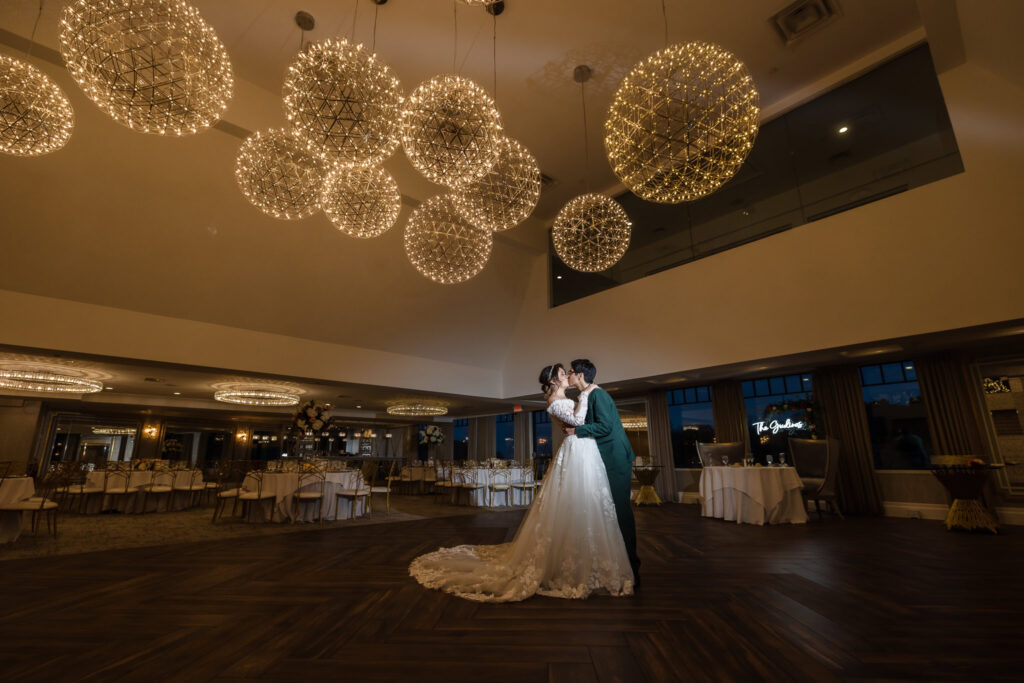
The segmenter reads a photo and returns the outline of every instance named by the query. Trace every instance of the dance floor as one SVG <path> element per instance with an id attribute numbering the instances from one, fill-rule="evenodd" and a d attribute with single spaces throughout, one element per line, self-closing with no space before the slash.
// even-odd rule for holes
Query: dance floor
<path id="1" fill-rule="evenodd" d="M 644 586 L 634 598 L 596 597 L 582 602 L 537 598 L 515 604 L 477 604 L 423 589 L 406 575 L 410 559 L 443 543 L 497 543 L 510 539 L 523 512 L 514 511 L 9 561 L 1 562 L 0 665 L 4 680 L 91 680 L 188 681 L 257 679 L 267 681 L 338 680 L 479 681 L 1020 680 L 1019 635 L 1024 603 L 1024 535 L 1012 527 L 999 537 L 947 533 L 939 522 L 887 519 L 814 520 L 803 526 L 757 527 L 701 519 L 693 506 L 674 505 L 638 511 Z"/>

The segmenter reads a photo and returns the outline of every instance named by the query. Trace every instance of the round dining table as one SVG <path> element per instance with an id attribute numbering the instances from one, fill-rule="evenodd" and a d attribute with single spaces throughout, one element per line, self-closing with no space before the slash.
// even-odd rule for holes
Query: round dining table
<path id="1" fill-rule="evenodd" d="M 34 481 L 30 476 L 7 476 L 0 484 L 0 505 L 11 503 L 31 498 L 35 492 Z M 22 530 L 23 515 L 22 511 L 0 511 L 0 543 L 8 543 L 16 541 Z"/>
<path id="2" fill-rule="evenodd" d="M 708 466 L 703 468 L 699 484 L 699 489 L 703 502 L 702 516 L 757 525 L 791 523 L 797 524 L 807 522 L 808 516 L 801 492 L 803 485 L 795 469 L 789 466 Z"/>
<path id="3" fill-rule="evenodd" d="M 132 513 L 153 512 L 159 509 L 168 509 L 174 511 L 184 510 L 188 505 L 189 492 L 180 490 L 172 491 L 170 505 L 162 501 L 161 495 L 150 495 L 147 500 L 142 488 L 153 482 L 153 470 L 134 470 L 130 472 L 128 484 L 129 494 L 88 496 L 85 513 L 94 514 L 103 511 L 117 510 L 122 513 Z M 87 486 L 104 488 L 107 480 L 105 470 L 95 470 L 86 475 Z M 178 470 L 173 472 L 174 476 L 173 486 L 182 488 L 191 485 L 193 475 L 192 470 Z M 111 477 L 111 487 L 121 488 L 124 484 L 123 479 Z M 169 485 L 167 479 L 161 479 L 159 483 Z M 200 478 L 195 483 L 200 485 L 204 481 Z M 144 499 L 147 510 L 142 509 Z"/>
<path id="4" fill-rule="evenodd" d="M 262 491 L 273 495 L 260 504 L 250 503 L 247 522 L 284 522 L 293 521 L 310 522 L 317 520 L 317 503 L 305 502 L 299 505 L 297 513 L 293 508 L 293 496 L 300 488 L 300 474 L 296 472 L 267 472 L 263 474 Z M 364 496 L 357 499 L 355 511 L 351 510 L 353 499 L 336 495 L 338 491 L 367 487 L 358 468 L 325 473 L 324 489 L 323 514 L 325 520 L 347 519 L 365 514 L 368 498 Z M 304 476 L 301 487 L 302 491 L 316 491 L 320 484 L 314 477 Z M 251 474 L 246 477 L 242 489 L 250 491 L 257 491 L 258 483 L 255 477 Z"/>

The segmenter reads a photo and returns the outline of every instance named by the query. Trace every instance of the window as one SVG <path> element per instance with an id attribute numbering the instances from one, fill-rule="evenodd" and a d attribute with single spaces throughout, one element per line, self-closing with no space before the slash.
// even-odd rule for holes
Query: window
<path id="1" fill-rule="evenodd" d="M 700 461 L 696 449 L 696 442 L 711 443 L 715 436 L 711 395 L 711 389 L 707 386 L 668 391 L 668 404 L 674 461 L 675 467 L 682 468 L 700 467 Z"/>
<path id="2" fill-rule="evenodd" d="M 514 412 L 509 414 L 497 415 L 495 418 L 496 452 L 495 457 L 505 460 L 510 460 L 514 459 Z"/>
<path id="3" fill-rule="evenodd" d="M 930 466 L 931 443 L 926 411 L 913 362 L 903 361 L 876 365 L 863 366 L 859 370 L 875 461 L 876 469 L 923 469 Z"/>
<path id="4" fill-rule="evenodd" d="M 757 462 L 765 463 L 765 456 L 788 452 L 788 438 L 810 438 L 818 435 L 816 408 L 813 400 L 811 375 L 806 373 L 781 376 L 776 376 L 743 381 L 742 388 L 746 409 L 751 448 L 751 453 Z"/>
<path id="5" fill-rule="evenodd" d="M 418 424 L 416 427 L 417 459 L 420 460 L 425 461 L 429 459 L 429 445 L 421 442 L 421 435 L 427 424 Z"/>
<path id="6" fill-rule="evenodd" d="M 459 461 L 465 461 L 468 457 L 468 418 L 461 418 L 453 420 L 453 444 L 454 460 Z"/>
<path id="7" fill-rule="evenodd" d="M 552 453 L 552 428 L 549 414 L 544 410 L 540 410 L 532 412 L 533 438 L 533 454 L 536 456 L 550 456 Z"/>

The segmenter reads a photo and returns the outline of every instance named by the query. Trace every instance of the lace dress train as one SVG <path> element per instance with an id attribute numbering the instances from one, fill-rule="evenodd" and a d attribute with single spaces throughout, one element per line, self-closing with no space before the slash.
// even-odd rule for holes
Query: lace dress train
<path id="1" fill-rule="evenodd" d="M 409 567 L 410 574 L 426 587 L 442 590 L 470 600 L 493 602 L 519 601 L 536 594 L 564 598 L 586 598 L 593 592 L 601 590 L 613 595 L 628 595 L 633 593 L 633 575 L 619 527 L 606 472 L 595 441 L 571 436 L 565 439 L 534 501 L 512 542 L 499 545 L 465 545 L 441 549 L 416 558 Z M 547 410 L 553 417 L 574 425 L 582 424 L 586 409 L 586 398 L 584 394 L 576 411 L 570 399 L 555 400 Z"/>

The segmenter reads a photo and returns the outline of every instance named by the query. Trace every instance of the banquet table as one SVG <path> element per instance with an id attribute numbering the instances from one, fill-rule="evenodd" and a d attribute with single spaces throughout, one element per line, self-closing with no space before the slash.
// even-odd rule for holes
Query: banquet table
<path id="1" fill-rule="evenodd" d="M 137 470 L 130 473 L 128 488 L 136 493 L 112 495 L 98 495 L 90 496 L 86 504 L 86 512 L 94 514 L 101 511 L 116 510 L 123 513 L 141 513 L 145 495 L 141 488 L 151 483 L 153 479 L 153 470 Z M 186 509 L 190 494 L 185 491 L 173 491 L 169 494 L 156 494 L 150 495 L 146 504 L 146 512 L 166 509 L 167 504 L 163 499 L 163 495 L 171 495 L 169 509 L 174 511 Z M 192 481 L 192 470 L 187 470 L 174 471 L 174 487 L 188 487 Z M 100 470 L 87 473 L 87 485 L 101 488 L 105 486 L 105 472 Z M 123 479 L 117 479 L 110 486 L 120 488 L 123 484 Z M 161 480 L 161 485 L 168 482 Z M 202 483 L 201 478 L 197 483 Z"/>
<path id="2" fill-rule="evenodd" d="M 794 467 L 775 466 L 771 467 L 745 467 L 711 466 L 703 468 L 699 484 L 700 493 L 703 499 L 702 516 L 758 525 L 788 523 L 805 523 L 807 519 L 806 508 L 801 495 L 802 483 Z"/>
<path id="3" fill-rule="evenodd" d="M 299 473 L 287 472 L 268 472 L 263 475 L 262 490 L 273 494 L 273 498 L 266 499 L 262 504 L 254 502 L 249 504 L 248 522 L 282 522 L 291 521 L 293 517 L 293 496 L 299 489 Z M 323 515 L 325 520 L 347 519 L 351 516 L 359 516 L 366 513 L 367 496 L 358 499 L 356 510 L 351 514 L 352 499 L 336 496 L 338 490 L 350 490 L 366 486 L 359 470 L 353 469 L 344 471 L 327 473 L 324 488 Z M 299 505 L 297 521 L 308 522 L 317 521 L 317 502 L 304 502 Z M 320 482 L 311 476 L 303 479 L 302 491 L 317 491 Z M 250 474 L 243 483 L 243 490 L 256 491 L 258 484 L 255 478 Z"/>
<path id="4" fill-rule="evenodd" d="M 469 503 L 474 506 L 483 507 L 487 506 L 490 497 L 489 484 L 497 482 L 497 472 L 509 472 L 508 485 L 522 482 L 526 469 L 521 467 L 499 468 L 479 467 L 456 469 L 453 474 L 453 480 L 460 481 L 459 476 L 465 477 L 465 483 L 483 485 L 471 491 L 469 497 Z M 526 504 L 522 490 L 513 487 L 509 496 L 512 506 L 520 506 Z M 506 507 L 504 492 L 494 492 L 494 507 Z M 506 483 L 502 477 L 501 484 Z"/>
<path id="5" fill-rule="evenodd" d="M 4 479 L 0 485 L 0 504 L 12 503 L 32 497 L 35 492 L 33 478 L 26 476 L 11 476 Z M 2 511 L 0 515 L 0 543 L 7 543 L 15 541 L 20 535 L 22 527 L 22 519 L 23 513 L 19 511 Z"/>

